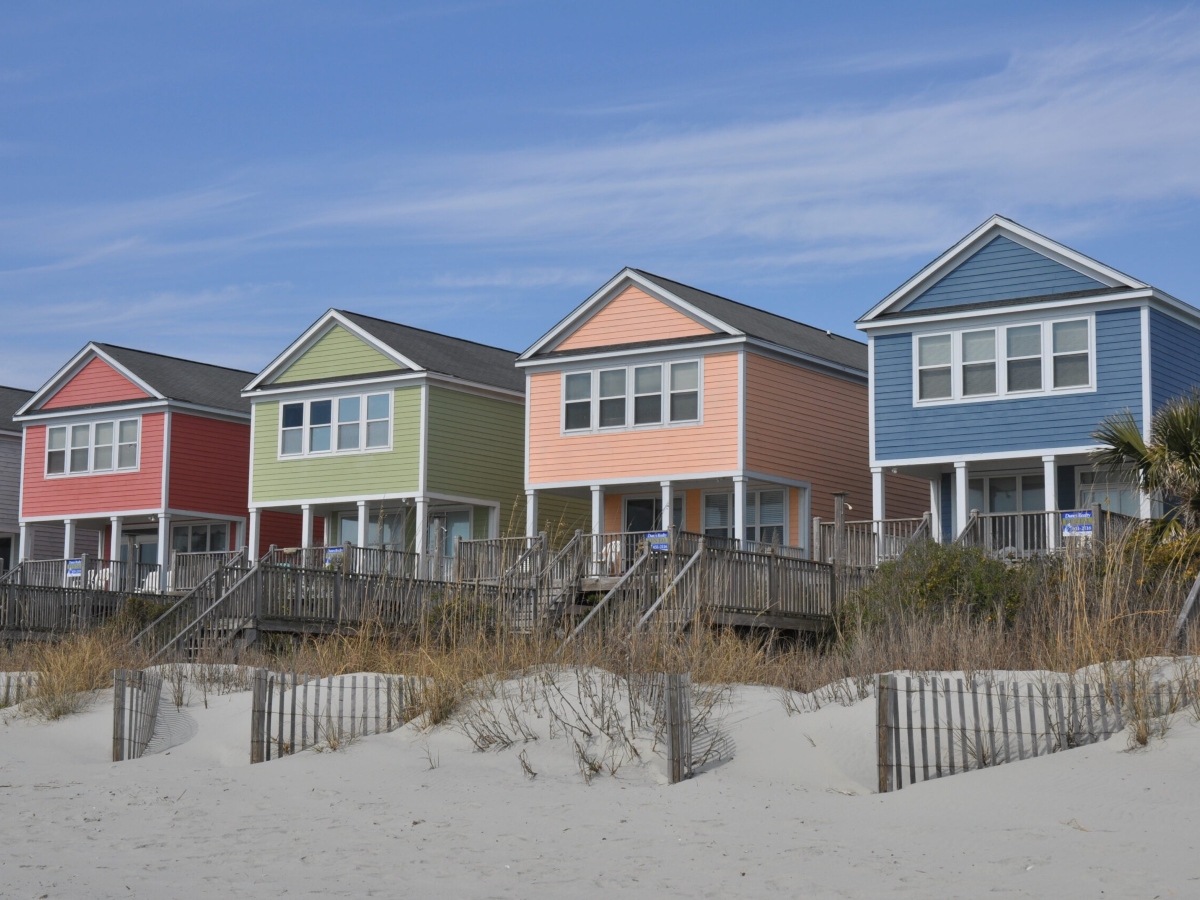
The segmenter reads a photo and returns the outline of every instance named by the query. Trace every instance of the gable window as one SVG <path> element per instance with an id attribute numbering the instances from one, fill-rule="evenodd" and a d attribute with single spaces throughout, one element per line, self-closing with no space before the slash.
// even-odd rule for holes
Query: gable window
<path id="1" fill-rule="evenodd" d="M 47 429 L 46 475 L 85 474 L 135 469 L 138 462 L 139 419 L 122 420 L 75 424 L 68 426 L 52 426 Z"/>
<path id="2" fill-rule="evenodd" d="M 951 367 L 952 369 L 951 334 L 921 337 L 918 342 L 918 370 L 919 396 L 922 400 L 951 398 L 952 392 Z"/>
<path id="3" fill-rule="evenodd" d="M 1074 320 L 1065 322 L 1057 322 L 1053 324 L 1053 375 L 1055 388 L 1073 387 L 1087 385 L 1090 378 L 1090 371 L 1088 347 L 1088 320 Z"/>
<path id="4" fill-rule="evenodd" d="M 995 330 L 984 330 L 962 333 L 962 392 L 964 396 L 973 396 L 995 394 L 997 388 L 995 342 Z"/>
<path id="5" fill-rule="evenodd" d="M 1007 387 L 1009 392 L 1036 391 L 1042 389 L 1042 330 L 1040 325 L 1010 327 L 1006 329 L 1007 353 Z"/>
<path id="6" fill-rule="evenodd" d="M 660 423 L 662 418 L 662 366 L 645 366 L 634 368 L 634 424 L 639 425 Z"/>
<path id="7" fill-rule="evenodd" d="M 685 362 L 671 364 L 671 422 L 697 421 L 699 417 L 699 375 L 697 362 Z"/>
<path id="8" fill-rule="evenodd" d="M 579 432 L 698 422 L 700 418 L 700 362 L 688 361 L 601 369 L 596 371 L 566 373 L 563 378 L 562 420 L 564 432 Z"/>
<path id="9" fill-rule="evenodd" d="M 382 393 L 282 403 L 280 426 L 280 456 L 301 456 L 349 453 L 388 448 L 390 443 L 391 393 Z"/>
<path id="10" fill-rule="evenodd" d="M 625 426 L 626 420 L 626 369 L 599 371 L 599 427 L 604 428 Z"/>

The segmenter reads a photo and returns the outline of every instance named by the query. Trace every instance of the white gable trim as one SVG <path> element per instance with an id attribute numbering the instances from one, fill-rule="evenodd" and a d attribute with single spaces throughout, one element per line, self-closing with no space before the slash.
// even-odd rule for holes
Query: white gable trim
<path id="1" fill-rule="evenodd" d="M 890 294 L 858 320 L 861 324 L 868 322 L 892 310 L 900 308 L 922 293 L 996 237 L 1003 236 L 1029 249 L 1098 281 L 1108 287 L 1124 287 L 1132 290 L 1145 289 L 1149 286 L 1118 271 L 999 215 L 994 215 Z"/>
<path id="2" fill-rule="evenodd" d="M 164 395 L 105 352 L 93 342 L 89 343 L 62 367 L 17 411 L 16 416 L 21 416 L 38 409 L 40 405 L 55 395 L 94 358 L 100 359 L 152 398 L 160 400 L 167 399 Z"/>
<path id="3" fill-rule="evenodd" d="M 244 392 L 251 391 L 285 371 L 334 327 L 340 325 L 401 367 L 424 372 L 424 368 L 367 332 L 336 310 L 330 309 L 274 359 L 244 388 Z"/>
<path id="4" fill-rule="evenodd" d="M 651 281 L 630 268 L 626 267 L 544 335 L 519 357 L 517 361 L 523 361 L 535 354 L 551 347 L 582 326 L 628 286 L 635 286 L 661 302 L 695 321 L 720 333 L 732 335 L 743 335 L 742 331 L 703 311 Z"/>

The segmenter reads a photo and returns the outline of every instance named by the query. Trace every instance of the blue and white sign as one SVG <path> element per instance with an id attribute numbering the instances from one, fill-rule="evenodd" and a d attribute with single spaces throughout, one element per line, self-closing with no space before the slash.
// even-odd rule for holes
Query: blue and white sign
<path id="1" fill-rule="evenodd" d="M 77 579 L 82 577 L 82 559 L 79 558 L 75 559 L 68 559 L 66 562 L 66 577 L 69 579 Z"/>
<path id="2" fill-rule="evenodd" d="M 1093 515 L 1091 511 L 1072 511 L 1062 513 L 1062 533 L 1064 537 L 1089 535 L 1093 534 Z"/>
<path id="3" fill-rule="evenodd" d="M 344 554 L 344 547 L 331 547 L 326 549 L 325 558 L 325 567 L 330 568 L 341 566 Z"/>
<path id="4" fill-rule="evenodd" d="M 648 532 L 645 539 L 649 542 L 651 550 L 660 551 L 666 551 L 670 549 L 670 536 L 668 531 L 659 531 L 655 532 Z"/>

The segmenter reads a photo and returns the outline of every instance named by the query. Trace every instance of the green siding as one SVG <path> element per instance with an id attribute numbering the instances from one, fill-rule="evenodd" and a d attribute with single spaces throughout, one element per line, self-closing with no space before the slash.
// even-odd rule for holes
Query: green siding
<path id="1" fill-rule="evenodd" d="M 486 506 L 473 506 L 472 529 L 472 537 L 477 540 L 489 538 L 488 530 L 490 511 L 491 508 Z"/>
<path id="2" fill-rule="evenodd" d="M 336 325 L 275 379 L 273 383 L 283 383 L 326 379 L 351 375 L 399 370 L 403 368 L 340 325 Z"/>
<path id="3" fill-rule="evenodd" d="M 338 455 L 316 458 L 278 459 L 279 423 L 279 402 L 275 400 L 255 402 L 255 425 L 253 439 L 253 502 L 272 502 L 312 498 L 414 492 L 418 489 L 419 463 L 420 387 L 395 388 L 394 397 L 393 449 L 389 452 Z"/>

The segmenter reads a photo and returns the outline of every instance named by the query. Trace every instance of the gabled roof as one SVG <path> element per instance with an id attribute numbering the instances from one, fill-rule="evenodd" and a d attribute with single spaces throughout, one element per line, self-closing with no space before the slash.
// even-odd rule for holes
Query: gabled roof
<path id="1" fill-rule="evenodd" d="M 360 338 L 404 369 L 415 372 L 430 372 L 469 382 L 524 393 L 525 377 L 514 366 L 518 353 L 495 347 L 345 310 L 329 309 L 246 386 L 246 392 L 267 388 L 317 341 L 332 328 L 341 326 Z M 292 387 L 306 382 L 289 382 L 287 386 Z"/>
<path id="2" fill-rule="evenodd" d="M 21 431 L 21 425 L 12 420 L 19 409 L 33 396 L 33 391 L 4 386 L 0 386 L 0 431 Z"/>
<path id="3" fill-rule="evenodd" d="M 625 268 L 520 356 L 523 361 L 554 354 L 553 346 L 631 283 L 714 329 L 714 337 L 722 335 L 746 336 L 797 352 L 811 358 L 862 371 L 867 370 L 867 347 L 863 343 L 642 270 Z M 588 348 L 587 353 L 603 348 Z"/>
<path id="4" fill-rule="evenodd" d="M 993 215 L 881 301 L 857 321 L 861 325 L 901 315 L 930 314 L 953 310 L 1051 301 L 1151 289 L 1148 285 L 1004 217 Z"/>
<path id="5" fill-rule="evenodd" d="M 245 414 L 249 412 L 250 403 L 241 397 L 241 388 L 253 374 L 246 371 L 93 341 L 83 348 L 19 409 L 21 416 L 35 412 L 90 360 L 96 356 L 125 376 L 156 400 L 169 400 L 213 409 Z"/>

